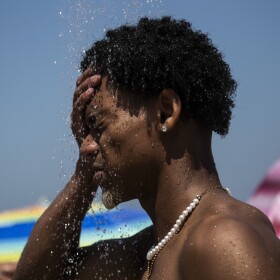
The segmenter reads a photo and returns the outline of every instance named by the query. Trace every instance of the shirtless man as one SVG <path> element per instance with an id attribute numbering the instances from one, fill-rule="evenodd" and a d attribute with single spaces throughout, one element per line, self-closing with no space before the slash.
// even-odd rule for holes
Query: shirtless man
<path id="1" fill-rule="evenodd" d="M 72 117 L 72 129 L 80 150 L 80 154 L 74 174 L 69 182 L 36 223 L 20 259 L 14 279 L 131 279 L 172 280 L 195 279 L 199 280 L 234 279 L 275 280 L 280 278 L 280 244 L 268 219 L 258 210 L 231 197 L 221 185 L 212 154 L 211 147 L 212 131 L 224 136 L 228 131 L 236 85 L 222 56 L 205 34 L 193 30 L 188 22 L 174 20 L 168 16 L 160 19 L 141 19 L 136 26 L 124 26 L 108 32 L 105 39 L 96 43 L 86 52 L 81 65 L 83 73 L 78 79 L 74 97 Z M 122 202 L 137 198 L 153 222 L 153 226 L 125 239 L 102 241 L 85 248 L 79 248 L 79 239 L 82 221 L 99 185 L 102 189 L 103 203 L 109 210 Z M 153 251 L 147 254 L 153 245 Z"/>

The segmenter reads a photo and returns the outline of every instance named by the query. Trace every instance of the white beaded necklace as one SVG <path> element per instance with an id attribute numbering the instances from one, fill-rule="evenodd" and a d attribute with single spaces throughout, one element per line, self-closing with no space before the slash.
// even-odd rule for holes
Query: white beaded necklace
<path id="1" fill-rule="evenodd" d="M 157 245 L 152 247 L 148 252 L 146 257 L 148 261 L 148 264 L 147 275 L 146 279 L 149 279 L 152 273 L 152 271 L 153 265 L 157 256 L 161 250 L 165 245 L 168 242 L 173 238 L 175 234 L 179 232 L 183 226 L 187 218 L 193 211 L 199 203 L 202 197 L 211 190 L 218 188 L 222 189 L 230 195 L 232 195 L 231 194 L 230 190 L 219 185 L 219 186 L 210 187 L 209 189 L 196 196 L 186 209 L 184 210 L 176 221 L 176 222 L 171 229 L 166 235 Z"/>

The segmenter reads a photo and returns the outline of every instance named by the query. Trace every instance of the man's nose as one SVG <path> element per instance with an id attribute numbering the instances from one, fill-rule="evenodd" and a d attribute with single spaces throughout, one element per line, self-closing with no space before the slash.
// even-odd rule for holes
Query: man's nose
<path id="1" fill-rule="evenodd" d="M 80 148 L 80 153 L 84 155 L 88 155 L 95 154 L 98 152 L 100 147 L 99 146 L 96 142 L 94 138 L 89 134 L 84 140 Z"/>

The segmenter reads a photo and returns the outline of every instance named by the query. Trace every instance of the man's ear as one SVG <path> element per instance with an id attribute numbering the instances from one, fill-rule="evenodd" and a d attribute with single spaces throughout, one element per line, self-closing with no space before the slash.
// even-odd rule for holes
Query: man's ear
<path id="1" fill-rule="evenodd" d="M 168 131 L 174 128 L 180 117 L 181 112 L 182 108 L 180 97 L 178 95 L 173 89 L 165 89 L 159 94 L 158 99 L 158 104 L 159 112 L 160 116 L 159 129 L 160 130 L 164 132 Z"/>

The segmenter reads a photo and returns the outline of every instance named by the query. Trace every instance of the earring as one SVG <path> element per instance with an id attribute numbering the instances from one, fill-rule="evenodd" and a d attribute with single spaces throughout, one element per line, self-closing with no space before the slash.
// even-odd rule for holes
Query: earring
<path id="1" fill-rule="evenodd" d="M 163 124 L 161 128 L 162 132 L 167 132 L 168 128 L 166 124 Z"/>

